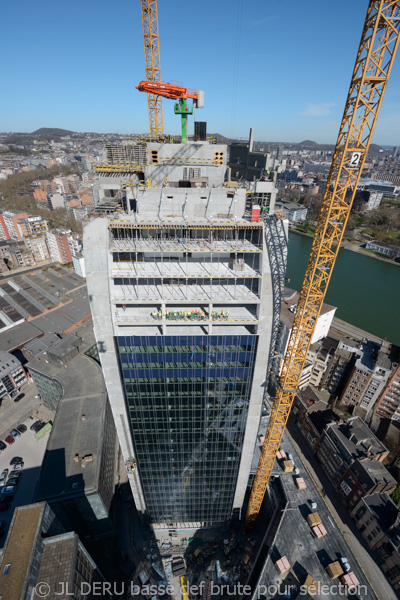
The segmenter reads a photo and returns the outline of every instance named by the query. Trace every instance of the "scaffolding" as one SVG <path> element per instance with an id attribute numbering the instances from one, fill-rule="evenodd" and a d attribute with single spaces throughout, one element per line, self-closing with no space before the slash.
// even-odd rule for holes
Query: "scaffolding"
<path id="1" fill-rule="evenodd" d="M 114 298 L 127 301 L 180 300 L 225 301 L 229 302 L 244 301 L 259 302 L 262 263 L 263 225 L 255 227 L 216 224 L 204 223 L 194 225 L 174 224 L 156 225 L 152 223 L 145 224 L 112 222 L 110 226 L 110 244 L 113 260 L 111 275 L 114 283 Z"/>

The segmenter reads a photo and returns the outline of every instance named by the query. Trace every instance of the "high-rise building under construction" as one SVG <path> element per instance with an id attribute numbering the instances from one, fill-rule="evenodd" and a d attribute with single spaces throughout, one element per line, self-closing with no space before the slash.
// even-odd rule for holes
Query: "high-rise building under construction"
<path id="1" fill-rule="evenodd" d="M 234 512 L 240 513 L 246 492 L 279 319 L 280 298 L 286 267 L 286 222 L 276 218 L 272 207 L 260 220 L 259 210 L 251 208 L 251 189 L 225 182 L 227 146 L 198 142 L 186 144 L 139 143 L 133 148 L 108 149 L 104 164 L 98 166 L 98 215 L 104 203 L 104 217 L 92 219 L 84 227 L 84 251 L 88 290 L 99 353 L 120 442 L 137 508 L 148 517 L 154 528 L 181 527 L 203 527 L 227 522 Z M 114 213 L 110 208 L 110 199 L 115 200 Z"/>

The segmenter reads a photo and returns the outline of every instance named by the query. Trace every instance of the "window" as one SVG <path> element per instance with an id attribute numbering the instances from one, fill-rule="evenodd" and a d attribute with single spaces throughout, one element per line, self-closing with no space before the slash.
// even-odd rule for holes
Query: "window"
<path id="1" fill-rule="evenodd" d="M 2 573 L 2 576 L 7 576 L 9 573 L 11 567 L 11 563 L 5 565 Z"/>

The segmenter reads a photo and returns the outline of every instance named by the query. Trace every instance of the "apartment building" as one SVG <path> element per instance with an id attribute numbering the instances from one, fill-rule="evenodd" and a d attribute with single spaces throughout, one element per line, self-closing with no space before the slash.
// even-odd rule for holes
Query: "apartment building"
<path id="1" fill-rule="evenodd" d="M 0 398 L 7 396 L 12 396 L 17 394 L 20 387 L 27 382 L 25 371 L 19 359 L 15 356 L 5 351 L 0 350 Z"/>
<path id="2" fill-rule="evenodd" d="M 46 233 L 46 237 L 49 254 L 51 259 L 62 264 L 66 264 L 72 262 L 72 256 L 69 241 L 69 237 L 70 231 L 66 230 L 56 229 L 57 230 L 47 231 Z"/>
<path id="3" fill-rule="evenodd" d="M 10 234 L 8 230 L 7 226 L 2 213 L 0 213 L 0 240 L 6 240 L 10 239 Z"/>
<path id="4" fill-rule="evenodd" d="M 10 237 L 11 238 L 21 241 L 23 237 L 19 228 L 18 227 L 18 221 L 22 220 L 29 216 L 26 212 L 3 211 L 3 216 L 4 222 Z"/>
<path id="5" fill-rule="evenodd" d="M 32 253 L 36 262 L 47 260 L 50 257 L 45 236 L 33 236 L 31 237 L 26 237 L 25 242 L 26 246 Z"/>
<path id="6" fill-rule="evenodd" d="M 322 386 L 333 396 L 340 396 L 346 383 L 356 359 L 361 355 L 361 345 L 350 338 L 344 337 L 337 344 L 333 352 L 322 381 Z"/>
<path id="7" fill-rule="evenodd" d="M 395 422 L 400 421 L 400 364 L 395 370 L 392 375 L 383 391 L 382 391 L 375 408 L 375 414 L 379 417 L 385 419 L 389 419 Z"/>
<path id="8" fill-rule="evenodd" d="M 337 490 L 339 491 L 342 482 L 346 476 L 348 470 L 355 461 L 365 459 L 382 462 L 388 455 L 389 451 L 386 447 L 358 417 L 351 417 L 345 421 L 327 424 L 323 432 L 317 452 L 317 456 L 330 479 Z M 346 495 L 347 489 L 344 488 L 342 496 Z"/>
<path id="9" fill-rule="evenodd" d="M 400 597 L 400 516 L 399 509 L 389 496 L 388 493 L 376 493 L 362 498 L 353 509 L 351 514 L 356 524 L 375 559 L 379 564 L 383 572 L 396 592 Z"/>
<path id="10" fill-rule="evenodd" d="M 372 409 L 379 396 L 385 387 L 394 369 L 394 364 L 386 352 L 378 348 L 376 344 L 370 342 L 363 344 L 361 356 L 357 358 L 346 383 L 340 398 L 340 402 L 344 405 L 353 407 L 358 406 L 367 411 Z"/>
<path id="11" fill-rule="evenodd" d="M 351 509 L 357 504 L 361 497 L 376 493 L 385 492 L 389 494 L 393 492 L 397 485 L 397 483 L 395 479 L 381 462 L 367 458 L 362 458 L 354 461 L 346 471 L 340 485 L 340 492 L 347 507 Z"/>
<path id="12" fill-rule="evenodd" d="M 28 216 L 17 221 L 17 229 L 21 237 L 21 239 L 31 235 L 38 235 L 46 233 L 48 230 L 48 221 L 40 216 L 36 216 L 28 215 Z"/>
<path id="13" fill-rule="evenodd" d="M 291 414 L 294 421 L 297 425 L 315 454 L 319 446 L 322 434 L 327 424 L 333 422 L 338 422 L 339 418 L 328 406 L 327 402 L 323 400 L 321 394 L 312 386 L 308 386 L 303 390 L 296 393 Z"/>

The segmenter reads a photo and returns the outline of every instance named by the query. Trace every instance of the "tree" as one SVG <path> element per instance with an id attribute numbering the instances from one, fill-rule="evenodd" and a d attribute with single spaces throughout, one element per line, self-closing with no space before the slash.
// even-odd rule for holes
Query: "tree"
<path id="1" fill-rule="evenodd" d="M 391 498 L 396 505 L 400 508 L 400 485 L 397 485 L 396 489 L 392 492 L 391 497 Z"/>

